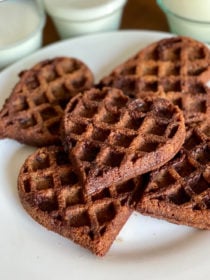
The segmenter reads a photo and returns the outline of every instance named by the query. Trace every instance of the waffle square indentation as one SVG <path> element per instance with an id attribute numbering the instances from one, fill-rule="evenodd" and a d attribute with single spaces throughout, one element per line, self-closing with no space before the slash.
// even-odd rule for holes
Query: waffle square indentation
<path id="1" fill-rule="evenodd" d="M 29 92 L 33 90 L 34 90 L 40 86 L 40 83 L 36 75 L 36 73 L 35 73 L 29 77 L 28 76 L 25 82 L 25 84 Z"/>
<path id="2" fill-rule="evenodd" d="M 71 133 L 78 135 L 82 135 L 86 130 L 87 126 L 85 123 L 77 122 L 73 122 L 69 120 L 68 127 L 68 134 Z"/>
<path id="3" fill-rule="evenodd" d="M 127 135 L 120 133 L 116 133 L 114 136 L 113 143 L 114 145 L 119 146 L 126 148 L 128 148 L 134 139 L 137 135 Z"/>
<path id="4" fill-rule="evenodd" d="M 49 102 L 45 94 L 45 92 L 41 93 L 43 94 L 35 95 L 33 99 L 34 104 L 38 106 L 42 104 L 47 103 Z"/>
<path id="5" fill-rule="evenodd" d="M 22 118 L 18 119 L 19 124 L 22 130 L 23 129 L 27 129 L 36 125 L 37 122 L 36 121 L 34 117 L 33 116 L 33 115 L 29 116 L 28 117 L 26 116 Z"/>
<path id="6" fill-rule="evenodd" d="M 50 167 L 50 163 L 49 156 L 44 153 L 38 153 L 36 156 L 34 161 L 33 162 L 32 166 L 32 170 L 35 171 L 43 169 L 48 169 L 46 168 Z"/>
<path id="7" fill-rule="evenodd" d="M 96 145 L 95 145 L 92 143 L 84 143 L 80 148 L 80 152 L 78 156 L 81 161 L 84 161 L 91 162 L 95 160 L 97 156 L 100 151 L 100 147 Z"/>
<path id="8" fill-rule="evenodd" d="M 51 175 L 45 175 L 43 176 L 38 175 L 34 176 L 33 180 L 36 190 L 44 190 L 48 189 L 53 188 L 54 185 L 53 178 Z"/>
<path id="9" fill-rule="evenodd" d="M 61 168 L 60 174 L 61 172 L 60 177 L 61 184 L 62 186 L 69 185 L 74 185 L 78 183 L 78 177 L 73 171 L 65 170 L 67 169 L 63 170 Z"/>
<path id="10" fill-rule="evenodd" d="M 94 127 L 92 134 L 93 141 L 94 140 L 102 142 L 106 141 L 109 136 L 110 132 L 110 130 L 109 129 L 105 129 L 97 127 Z"/>
<path id="11" fill-rule="evenodd" d="M 21 96 L 21 94 L 13 103 L 13 108 L 14 112 L 17 112 L 27 110 L 29 107 L 27 100 L 25 96 Z"/>
<path id="12" fill-rule="evenodd" d="M 114 206 L 112 202 L 111 202 L 101 205 L 101 204 L 97 207 L 94 208 L 94 210 L 96 214 L 99 225 L 103 225 L 103 224 L 112 220 L 113 220 L 116 214 L 116 211 Z"/>
<path id="13" fill-rule="evenodd" d="M 178 80 L 173 80 L 165 79 L 162 83 L 163 89 L 165 93 L 170 92 L 180 92 L 182 87 L 181 86 L 181 82 Z"/>
<path id="14" fill-rule="evenodd" d="M 105 123 L 110 124 L 114 124 L 118 122 L 120 118 L 120 113 L 118 112 L 119 113 L 110 112 L 106 110 L 107 111 L 104 111 L 102 115 L 100 120 Z"/>
<path id="15" fill-rule="evenodd" d="M 38 197 L 38 201 L 37 202 L 40 209 L 41 210 L 45 212 L 46 210 L 46 212 L 50 212 L 58 210 L 58 203 L 56 197 L 53 192 L 51 193 L 49 193 L 46 197 L 46 195 L 42 197 L 43 196 L 40 196 Z"/>
<path id="16" fill-rule="evenodd" d="M 117 152 L 110 150 L 108 150 L 106 155 L 104 159 L 103 160 L 103 164 L 107 166 L 114 167 L 119 167 L 124 157 L 124 153 Z"/>
<path id="17" fill-rule="evenodd" d="M 174 193 L 169 196 L 169 201 L 170 201 L 177 205 L 181 205 L 190 201 L 191 198 L 190 197 L 182 187 L 180 188 Z"/>
<path id="18" fill-rule="evenodd" d="M 137 149 L 140 151 L 149 153 L 155 151 L 159 145 L 161 143 L 156 142 L 142 141 L 141 141 L 138 146 Z"/>
<path id="19" fill-rule="evenodd" d="M 75 227 L 90 226 L 90 219 L 87 210 L 84 208 L 81 208 L 77 209 L 73 209 L 69 210 L 67 216 L 68 214 L 68 221 L 70 226 Z"/>
<path id="20" fill-rule="evenodd" d="M 69 188 L 65 195 L 65 206 L 67 207 L 75 205 L 83 204 L 85 203 L 82 190 L 80 186 L 73 188 Z"/>
<path id="21" fill-rule="evenodd" d="M 174 166 L 175 169 L 181 177 L 188 177 L 191 173 L 195 171 L 196 169 L 186 158 L 184 161 L 175 165 Z"/>
<path id="22" fill-rule="evenodd" d="M 195 177 L 189 182 L 189 184 L 190 188 L 197 194 L 203 193 L 206 190 L 210 188 L 209 183 L 204 179 L 202 175 L 199 176 Z"/>
<path id="23" fill-rule="evenodd" d="M 44 121 L 52 118 L 57 116 L 58 114 L 56 110 L 52 107 L 48 107 L 44 109 L 43 109 L 40 113 L 41 116 Z"/>
<path id="24" fill-rule="evenodd" d="M 173 185 L 176 181 L 174 177 L 172 176 L 168 170 L 163 169 L 159 171 L 155 178 L 155 184 L 156 184 L 158 188 L 165 188 L 167 186 Z"/>

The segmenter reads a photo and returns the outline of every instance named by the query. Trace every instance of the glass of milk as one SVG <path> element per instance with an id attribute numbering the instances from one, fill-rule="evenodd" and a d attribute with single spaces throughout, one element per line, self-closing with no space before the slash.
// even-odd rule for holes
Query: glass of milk
<path id="1" fill-rule="evenodd" d="M 157 0 L 157 3 L 164 12 L 167 18 L 171 32 L 180 35 L 192 37 L 198 40 L 202 41 L 206 43 L 210 43 L 210 0 Z"/>
<path id="2" fill-rule="evenodd" d="M 115 30 L 119 28 L 124 7 L 128 0 L 44 0 L 45 9 L 52 19 L 59 34 L 61 39 L 93 33 L 106 31 Z"/>
<path id="3" fill-rule="evenodd" d="M 33 52 L 39 48 L 42 44 L 42 33 L 45 22 L 45 15 L 40 1 L 30 0 L 1 0 L 0 3 L 0 69 L 1 69 L 8 65 Z"/>

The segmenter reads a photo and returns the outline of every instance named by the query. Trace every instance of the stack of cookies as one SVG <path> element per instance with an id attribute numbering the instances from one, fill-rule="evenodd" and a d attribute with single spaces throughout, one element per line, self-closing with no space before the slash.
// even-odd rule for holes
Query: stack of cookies
<path id="1" fill-rule="evenodd" d="M 21 202 L 28 213 L 38 222 L 47 228 L 60 234 L 101 256 L 105 255 L 123 226 L 133 211 L 170 221 L 174 223 L 187 225 L 203 229 L 210 229 L 210 97 L 210 89 L 207 84 L 210 79 L 210 50 L 201 43 L 186 37 L 174 37 L 159 41 L 141 50 L 133 57 L 119 66 L 94 86 L 93 76 L 90 69 L 82 62 L 73 58 L 57 58 L 39 63 L 29 70 L 22 73 L 19 81 L 0 113 L 0 138 L 10 137 L 28 145 L 34 145 L 40 148 L 27 158 L 20 171 L 18 179 L 18 189 Z"/>

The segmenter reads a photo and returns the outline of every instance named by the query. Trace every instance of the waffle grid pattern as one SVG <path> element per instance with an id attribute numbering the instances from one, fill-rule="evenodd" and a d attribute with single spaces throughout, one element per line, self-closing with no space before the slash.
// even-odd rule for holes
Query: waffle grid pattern
<path id="1" fill-rule="evenodd" d="M 12 96 L 14 106 L 10 108 L 10 112 L 4 111 L 3 118 L 8 119 L 7 125 L 13 126 L 13 122 L 9 118 L 9 114 L 15 115 L 21 129 L 27 131 L 42 122 L 42 133 L 54 135 L 60 133 L 60 121 L 64 112 L 63 129 L 63 146 L 50 146 L 39 149 L 26 160 L 20 172 L 18 180 L 18 190 L 23 205 L 32 217 L 47 228 L 69 238 L 98 255 L 105 254 L 133 210 L 180 224 L 185 224 L 202 228 L 210 228 L 210 146 L 210 127 L 209 123 L 210 103 L 210 92 L 206 80 L 210 74 L 210 52 L 204 45 L 187 38 L 178 37 L 158 42 L 141 51 L 137 55 L 118 67 L 107 77 L 102 80 L 99 87 L 76 95 L 78 91 L 91 87 L 92 75 L 83 63 L 73 59 L 69 61 L 59 58 L 59 64 L 52 61 L 42 62 L 20 75 L 22 83 L 17 84 Z M 187 135 L 185 135 L 184 119 L 178 107 L 184 112 Z M 65 110 L 66 105 L 71 97 L 72 99 Z M 39 128 L 34 133 L 40 133 Z M 179 107 L 173 106 L 170 101 Z"/>
<path id="2" fill-rule="evenodd" d="M 190 131 L 181 151 L 176 155 L 175 159 L 170 162 L 165 166 L 156 172 L 153 172 L 145 193 L 145 198 L 151 201 L 154 200 L 165 201 L 166 203 L 173 204 L 186 209 L 199 210 L 210 209 L 210 138 L 198 128 Z"/>
<path id="3" fill-rule="evenodd" d="M 70 237 L 74 239 L 75 228 L 83 232 L 89 243 L 101 239 L 106 232 L 111 230 L 110 226 L 118 217 L 123 207 L 127 208 L 126 204 L 129 195 L 136 187 L 138 181 L 132 180 L 117 186 L 112 186 L 95 195 L 90 196 L 86 193 L 84 188 L 80 185 L 78 177 L 68 159 L 68 157 L 61 147 L 49 146 L 51 147 L 42 148 L 38 150 L 27 159 L 21 170 L 19 177 L 19 189 L 20 197 L 29 204 L 34 209 L 45 213 L 55 220 L 59 222 L 71 232 Z M 127 220 L 127 214 L 123 222 Z"/>
<path id="4" fill-rule="evenodd" d="M 83 63 L 76 59 L 60 57 L 37 64 L 31 69 L 21 73 L 20 80 L 14 89 L 11 96 L 1 112 L 1 118 L 0 133 L 2 137 L 21 137 L 19 132 L 21 131 L 23 135 L 28 135 L 26 141 L 30 143 L 38 139 L 38 145 L 51 144 L 59 141 L 59 137 L 60 121 L 63 115 L 64 110 L 69 100 L 80 91 L 90 88 L 92 86 L 93 80 L 92 74 L 88 68 Z"/>
<path id="5" fill-rule="evenodd" d="M 98 185 L 98 189 L 129 179 L 139 174 L 138 167 L 142 173 L 155 168 L 158 164 L 155 159 L 159 150 L 164 149 L 164 145 L 168 142 L 172 143 L 180 132 L 184 138 L 184 133 L 181 127 L 183 123 L 179 111 L 166 100 L 160 99 L 155 100 L 151 99 L 130 101 L 120 90 L 108 88 L 102 90 L 92 89 L 77 97 L 72 100 L 65 111 L 64 128 L 70 156 L 77 166 L 82 175 L 83 182 Z M 107 177 L 102 187 L 98 184 L 103 177 Z M 159 163 L 165 160 L 160 153 Z M 141 167 L 139 160 L 144 160 L 144 166 Z M 109 176 L 113 173 L 118 174 L 118 176 Z M 95 191 L 90 186 L 90 192 Z M 147 157 L 151 157 L 149 161 Z"/>
<path id="6" fill-rule="evenodd" d="M 113 86 L 122 89 L 128 95 L 138 97 L 152 95 L 164 97 L 168 99 L 181 108 L 185 113 L 186 124 L 199 123 L 206 119 L 206 115 L 210 105 L 210 90 L 205 84 L 210 73 L 210 52 L 203 44 L 190 39 L 177 37 L 178 38 L 166 39 L 162 40 L 144 49 L 132 58 L 118 67 L 108 76 L 101 80 L 101 86 Z"/>

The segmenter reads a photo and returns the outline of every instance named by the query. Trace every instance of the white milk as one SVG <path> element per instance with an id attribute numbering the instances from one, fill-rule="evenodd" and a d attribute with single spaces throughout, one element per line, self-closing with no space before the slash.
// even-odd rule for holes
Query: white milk
<path id="1" fill-rule="evenodd" d="M 47 11 L 51 17 L 61 38 L 69 38 L 67 37 L 82 35 L 90 33 L 99 32 L 118 29 L 121 21 L 122 12 L 127 0 L 44 0 L 45 6 Z"/>
<path id="2" fill-rule="evenodd" d="M 162 5 L 160 0 L 158 2 L 160 6 L 166 14 L 167 18 L 170 28 L 171 32 L 180 35 L 193 37 L 194 38 L 207 43 L 210 43 L 210 0 L 162 0 Z"/>
<path id="3" fill-rule="evenodd" d="M 210 23 L 210 0 L 163 0 L 162 3 L 172 12 L 178 15 L 189 19 L 201 21 L 209 21 Z"/>
<path id="4" fill-rule="evenodd" d="M 19 1 L 6 1 L 0 2 L 0 69 L 11 63 L 32 52 L 40 47 L 42 42 L 42 30 L 44 18 L 42 24 L 41 21 L 40 15 L 35 5 L 30 5 L 30 1 L 26 0 Z"/>

